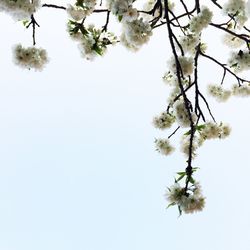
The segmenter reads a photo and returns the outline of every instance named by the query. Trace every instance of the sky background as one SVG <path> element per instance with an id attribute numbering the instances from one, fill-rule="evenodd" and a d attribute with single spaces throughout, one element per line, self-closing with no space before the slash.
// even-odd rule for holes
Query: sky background
<path id="1" fill-rule="evenodd" d="M 197 179 L 201 182 L 206 200 L 206 206 L 203 212 L 178 218 L 178 212 L 176 208 L 165 209 L 167 204 L 164 198 L 166 187 L 172 185 L 175 172 L 185 168 L 185 158 L 178 150 L 169 157 L 160 156 L 154 149 L 154 138 L 168 136 L 171 131 L 159 132 L 151 124 L 152 118 L 164 110 L 169 90 L 160 79 L 167 69 L 166 62 L 170 54 L 165 27 L 155 33 L 150 42 L 135 54 L 120 46 L 112 47 L 105 56 L 90 63 L 81 57 L 76 45 L 66 34 L 66 14 L 62 11 L 45 9 L 36 17 L 41 27 L 37 32 L 37 44 L 47 49 L 51 61 L 43 72 L 28 71 L 15 66 L 12 60 L 12 46 L 19 42 L 25 45 L 31 45 L 31 33 L 7 16 L 1 13 L 0 18 L 2 33 L 0 49 L 0 66 L 1 70 L 0 91 L 0 250 L 153 250 L 182 250 L 186 249 L 199 250 L 250 250 L 249 241 L 250 229 L 249 174 L 249 100 L 232 98 L 227 103 L 219 104 L 208 97 L 217 119 L 231 124 L 232 134 L 227 140 L 207 142 L 200 150 L 194 165 L 201 168 L 197 174 Z M 204 90 L 207 83 L 220 81 L 222 71 L 205 60 L 201 60 L 200 82 L 204 84 Z M 227 55 L 221 46 L 219 36 L 211 27 L 203 37 L 209 41 L 208 52 L 217 57 L 226 60 Z M 178 147 L 180 133 L 174 139 Z M 229 78 L 226 82 L 230 85 L 233 80 Z"/>

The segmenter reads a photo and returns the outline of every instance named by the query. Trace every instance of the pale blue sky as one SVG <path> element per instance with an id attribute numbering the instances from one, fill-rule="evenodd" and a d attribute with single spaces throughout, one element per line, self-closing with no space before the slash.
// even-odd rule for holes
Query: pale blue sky
<path id="1" fill-rule="evenodd" d="M 249 100 L 233 99 L 227 104 L 218 104 L 210 99 L 218 119 L 227 121 L 232 125 L 233 131 L 232 136 L 228 140 L 209 142 L 203 147 L 195 163 L 201 169 L 198 174 L 207 200 L 206 208 L 202 213 L 178 217 L 177 208 L 165 209 L 167 204 L 163 197 L 166 187 L 172 184 L 175 171 L 184 169 L 185 160 L 179 151 L 167 159 L 155 152 L 153 142 L 155 137 L 170 134 L 157 131 L 151 124 L 152 117 L 164 109 L 168 90 L 161 81 L 161 77 L 166 69 L 166 62 L 168 57 L 167 36 L 164 27 L 138 54 L 133 54 L 118 46 L 110 50 L 104 58 L 100 58 L 92 62 L 87 62 L 80 57 L 76 44 L 70 40 L 65 32 L 66 15 L 62 11 L 44 10 L 40 17 L 46 13 L 46 21 L 40 19 L 41 28 L 38 32 L 38 45 L 47 49 L 51 61 L 42 73 L 20 69 L 11 62 L 11 46 L 19 42 L 29 45 L 30 35 L 24 28 L 5 15 L 1 15 L 2 36 L 0 50 L 1 79 L 0 84 L 0 250 L 154 250 L 182 250 L 186 249 L 199 250 L 250 250 L 249 244 L 250 222 L 248 194 L 249 186 L 249 114 L 248 110 Z M 203 64 L 204 68 L 200 76 L 205 85 L 220 78 L 211 64 Z M 217 56 L 223 56 L 214 33 L 209 33 L 210 44 L 209 51 Z M 57 28 L 52 31 L 49 24 Z"/>

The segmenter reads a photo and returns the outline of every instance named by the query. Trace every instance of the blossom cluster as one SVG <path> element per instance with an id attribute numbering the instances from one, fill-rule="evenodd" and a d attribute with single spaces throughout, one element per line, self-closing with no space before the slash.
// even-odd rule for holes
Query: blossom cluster
<path id="1" fill-rule="evenodd" d="M 198 125 L 194 128 L 197 132 L 197 134 L 193 136 L 192 146 L 191 153 L 193 159 L 197 154 L 196 152 L 198 148 L 202 146 L 205 141 L 211 139 L 223 139 L 229 136 L 231 132 L 231 129 L 229 125 L 223 123 L 219 123 L 211 122 L 210 121 L 200 125 Z M 181 139 L 181 150 L 188 158 L 190 151 L 190 131 L 189 131 L 183 135 Z"/>
<path id="2" fill-rule="evenodd" d="M 231 89 L 224 89 L 222 85 L 218 85 L 212 84 L 208 85 L 208 93 L 218 101 L 221 102 L 227 101 L 231 95 L 236 96 L 245 97 L 250 96 L 250 83 L 244 83 L 239 85 L 238 83 L 232 85 Z"/>
<path id="3" fill-rule="evenodd" d="M 159 116 L 155 117 L 154 116 L 153 123 L 155 127 L 164 130 L 162 129 L 170 128 L 175 121 L 175 117 L 174 115 L 167 112 L 162 112 Z"/>
<path id="4" fill-rule="evenodd" d="M 124 22 L 122 28 L 123 26 L 123 30 L 120 38 L 123 45 L 129 49 L 133 51 L 137 51 L 142 45 L 148 42 L 150 37 L 152 34 L 152 30 L 150 24 L 146 21 L 145 21 L 141 18 L 135 20 L 131 22 Z"/>
<path id="5" fill-rule="evenodd" d="M 216 99 L 217 101 L 222 102 L 227 101 L 231 95 L 231 91 L 229 90 L 224 89 L 222 86 L 222 85 L 211 84 L 209 85 L 208 86 L 208 93 Z"/>
<path id="6" fill-rule="evenodd" d="M 229 136 L 231 131 L 231 129 L 229 125 L 221 123 L 218 124 L 214 122 L 206 122 L 202 127 L 199 132 L 200 134 L 200 143 L 201 143 L 206 140 L 210 139 L 214 139 L 218 138 L 223 139 Z"/>
<path id="7" fill-rule="evenodd" d="M 232 94 L 235 96 L 246 97 L 250 96 L 250 83 L 246 84 L 246 83 L 239 86 L 238 84 L 234 84 L 232 87 Z"/>
<path id="8" fill-rule="evenodd" d="M 106 1 L 106 5 L 108 9 L 108 10 L 112 12 L 112 14 L 119 16 L 123 16 L 128 10 L 130 6 L 131 6 L 133 1 L 129 0 L 108 0 Z"/>
<path id="9" fill-rule="evenodd" d="M 183 56 L 179 56 L 178 60 L 180 65 L 181 71 L 181 73 L 185 76 L 191 75 L 193 73 L 194 67 L 194 61 L 192 57 Z M 176 60 L 173 56 L 173 58 L 171 58 L 169 62 L 168 61 L 170 71 L 175 75 L 178 67 L 176 65 Z"/>
<path id="10" fill-rule="evenodd" d="M 231 48 L 238 48 L 245 44 L 245 41 L 241 39 L 240 38 L 228 33 L 226 34 L 224 34 L 223 39 L 224 44 Z"/>
<path id="11" fill-rule="evenodd" d="M 106 51 L 108 45 L 116 44 L 117 40 L 116 36 L 112 33 L 110 32 L 106 32 L 100 29 L 96 29 L 94 25 L 89 25 L 88 27 L 84 27 L 81 23 L 78 23 L 73 21 L 69 21 L 68 26 L 68 30 L 70 35 L 74 40 L 78 42 L 78 46 L 81 52 L 81 55 L 85 58 L 89 60 L 93 60 L 97 55 L 103 55 Z"/>
<path id="12" fill-rule="evenodd" d="M 180 99 L 175 102 L 173 107 L 174 113 L 175 116 L 177 121 L 180 126 L 185 128 L 190 126 L 191 121 L 191 119 L 193 123 L 195 122 L 197 118 L 195 114 L 194 113 L 190 111 L 190 113 L 189 113 L 184 101 Z"/>
<path id="13" fill-rule="evenodd" d="M 156 150 L 160 153 L 164 155 L 168 155 L 172 153 L 175 149 L 174 148 L 170 143 L 168 139 L 155 139 Z"/>
<path id="14" fill-rule="evenodd" d="M 91 14 L 92 14 L 95 8 L 96 2 L 96 0 L 83 0 L 79 1 L 79 0 L 75 3 L 75 5 L 68 4 L 67 9 L 66 9 L 69 16 L 71 18 L 77 21 L 79 21 L 85 18 Z"/>
<path id="15" fill-rule="evenodd" d="M 250 68 L 250 54 L 249 50 L 241 50 L 237 52 L 232 52 L 230 57 L 228 61 L 228 63 L 235 71 L 236 72 L 240 72 L 245 70 L 249 70 Z"/>
<path id="16" fill-rule="evenodd" d="M 40 0 L 32 0 L 34 1 L 26 0 L 1 0 L 0 3 L 0 11 L 4 11 L 9 13 L 12 17 L 18 20 L 26 19 L 30 17 L 41 5 Z"/>
<path id="17" fill-rule="evenodd" d="M 189 53 L 193 54 L 195 50 L 195 48 L 200 42 L 200 36 L 194 33 L 195 34 L 191 33 L 181 37 L 179 43 L 180 41 L 180 44 L 185 53 Z"/>
<path id="18" fill-rule="evenodd" d="M 166 197 L 170 204 L 170 206 L 176 205 L 179 207 L 180 215 L 182 212 L 187 213 L 192 213 L 197 212 L 203 210 L 203 209 L 205 205 L 205 198 L 202 194 L 201 187 L 199 183 L 198 182 L 194 182 L 194 184 L 186 189 L 183 187 L 177 182 L 174 185 L 169 188 L 168 189 L 166 193 Z M 182 176 L 186 174 L 184 172 Z"/>
<path id="19" fill-rule="evenodd" d="M 160 0 L 147 0 L 142 9 L 137 8 L 137 2 L 133 0 L 106 0 L 98 4 L 97 0 L 76 0 L 75 4 L 70 4 L 65 7 L 52 4 L 45 4 L 41 5 L 40 0 L 1 0 L 0 5 L 0 11 L 7 12 L 17 19 L 23 20 L 27 27 L 32 27 L 33 46 L 25 48 L 20 43 L 14 47 L 14 60 L 17 65 L 29 69 L 42 70 L 48 61 L 47 53 L 44 49 L 35 47 L 35 29 L 39 26 L 33 14 L 41 7 L 53 7 L 66 10 L 68 15 L 67 30 L 71 38 L 77 43 L 82 56 L 88 60 L 92 60 L 98 56 L 104 55 L 108 47 L 118 42 L 131 51 L 137 51 L 151 39 L 154 29 L 164 25 L 167 29 L 172 52 L 172 55 L 168 61 L 168 69 L 163 78 L 165 82 L 171 88 L 167 100 L 168 104 L 165 110 L 153 119 L 153 123 L 156 128 L 162 130 L 169 129 L 176 125 L 175 130 L 166 138 L 155 139 L 156 150 L 163 155 L 168 156 L 176 149 L 170 142 L 171 137 L 181 132 L 181 143 L 180 150 L 184 155 L 188 165 L 185 172 L 181 172 L 174 185 L 168 189 L 166 196 L 171 205 L 177 205 L 180 211 L 191 213 L 202 210 L 205 204 L 205 199 L 202 194 L 199 183 L 194 181 L 192 176 L 194 169 L 192 164 L 198 149 L 205 141 L 213 139 L 223 139 L 230 135 L 231 130 L 229 126 L 223 123 L 216 123 L 208 103 L 199 82 L 199 57 L 203 56 L 209 59 L 222 68 L 224 72 L 221 85 L 208 84 L 208 94 L 220 102 L 224 102 L 232 96 L 250 96 L 250 82 L 238 76 L 242 71 L 250 69 L 250 59 L 249 34 L 245 34 L 250 30 L 245 25 L 247 20 L 250 16 L 250 0 L 229 0 L 222 6 L 214 0 L 211 4 L 221 8 L 227 19 L 220 24 L 213 23 L 213 12 L 208 7 L 197 4 L 193 10 L 189 9 L 189 4 L 184 1 L 176 2 Z M 233 49 L 226 64 L 215 59 L 206 52 L 206 44 L 202 41 L 203 33 L 208 26 L 212 26 L 224 32 L 223 41 L 227 46 Z M 94 13 L 101 13 L 104 17 L 104 25 L 99 27 L 89 23 L 89 17 Z M 117 35 L 109 31 L 112 18 L 118 21 L 121 29 L 121 33 Z M 223 83 L 228 73 L 238 81 L 229 89 L 224 88 Z M 177 182 L 186 177 L 184 188 Z M 178 3 L 184 11 L 181 15 L 178 9 L 175 13 Z M 207 113 L 211 117 L 212 122 L 206 117 Z M 205 106 L 207 110 L 203 111 Z"/>
<path id="20" fill-rule="evenodd" d="M 191 26 L 189 28 L 191 32 L 195 33 L 199 33 L 205 28 L 208 26 L 212 19 L 213 14 L 207 7 L 203 7 L 200 13 L 192 18 L 189 25 Z"/>
<path id="21" fill-rule="evenodd" d="M 14 60 L 16 64 L 21 66 L 22 67 L 29 69 L 33 68 L 34 69 L 41 71 L 48 62 L 48 59 L 46 50 L 39 48 L 33 47 L 35 46 L 25 48 L 20 44 L 19 44 L 14 47 Z"/>
<path id="22" fill-rule="evenodd" d="M 229 15 L 234 18 L 234 19 L 237 23 L 239 27 L 242 27 L 244 25 L 248 18 L 247 15 L 247 6 L 245 1 L 243 0 L 228 0 L 223 7 L 223 9 L 224 13 Z"/>

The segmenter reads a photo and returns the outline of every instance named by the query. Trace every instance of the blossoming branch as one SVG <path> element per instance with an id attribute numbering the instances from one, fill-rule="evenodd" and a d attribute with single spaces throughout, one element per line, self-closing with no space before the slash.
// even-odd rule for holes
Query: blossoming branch
<path id="1" fill-rule="evenodd" d="M 174 179 L 174 184 L 167 189 L 165 197 L 169 203 L 168 207 L 177 206 L 180 214 L 201 211 L 205 205 L 205 198 L 202 193 L 200 183 L 196 180 L 195 175 L 199 168 L 192 166 L 200 148 L 207 140 L 216 139 L 224 139 L 230 135 L 231 129 L 229 125 L 218 120 L 213 114 L 213 110 L 207 99 L 207 95 L 214 97 L 217 102 L 226 102 L 232 95 L 245 97 L 250 95 L 250 80 L 243 77 L 242 72 L 250 70 L 250 30 L 247 26 L 250 15 L 250 1 L 240 0 L 230 0 L 226 1 L 212 0 L 205 1 L 193 0 L 187 1 L 179 0 L 175 1 L 163 0 L 146 0 L 142 2 L 138 0 L 108 0 L 104 1 L 90 0 L 78 0 L 73 4 L 69 4 L 65 6 L 51 3 L 43 3 L 39 0 L 1 0 L 0 5 L 0 11 L 6 12 L 18 21 L 22 21 L 26 28 L 32 28 L 31 47 L 25 47 L 20 44 L 14 45 L 13 56 L 15 64 L 27 69 L 43 70 L 48 62 L 48 56 L 46 50 L 37 46 L 36 33 L 39 29 L 39 22 L 36 18 L 36 13 L 49 8 L 58 11 L 66 11 L 69 19 L 64 21 L 68 34 L 78 46 L 82 57 L 88 60 L 93 60 L 105 54 L 108 48 L 116 44 L 120 44 L 131 51 L 136 52 L 149 41 L 155 30 L 163 27 L 167 28 L 167 33 L 161 38 L 166 40 L 172 55 L 167 60 L 168 67 L 163 77 L 163 81 L 170 87 L 167 105 L 160 114 L 153 119 L 153 125 L 158 129 L 164 131 L 172 129 L 169 133 L 162 138 L 155 139 L 156 150 L 166 157 L 174 152 L 175 148 L 171 140 L 173 136 L 180 136 L 180 150 L 186 159 L 183 165 L 183 170 L 177 173 Z M 231 50 L 226 61 L 222 61 L 207 53 L 207 45 L 202 36 L 208 27 L 215 29 L 222 34 L 222 43 Z M 198 76 L 201 67 L 199 61 L 201 57 L 215 64 L 222 73 L 221 80 L 216 83 L 207 82 L 207 92 L 203 94 Z M 98 14 L 104 19 L 101 27 L 89 22 L 89 17 Z M 115 34 L 112 30 L 112 24 L 113 20 L 120 25 L 120 34 Z M 227 76 L 231 76 L 235 81 L 231 86 L 224 87 Z M 215 13 L 220 12 L 222 23 L 214 22 Z"/>

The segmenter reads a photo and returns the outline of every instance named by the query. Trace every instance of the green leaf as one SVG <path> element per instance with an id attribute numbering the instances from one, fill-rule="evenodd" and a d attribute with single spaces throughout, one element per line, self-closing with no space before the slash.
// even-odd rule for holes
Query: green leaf
<path id="1" fill-rule="evenodd" d="M 184 178 L 184 176 L 187 174 L 185 173 L 181 175 L 180 175 L 178 179 L 177 178 L 177 182 Z"/>
<path id="2" fill-rule="evenodd" d="M 182 175 L 187 173 L 186 172 L 177 172 L 178 175 Z"/>
<path id="3" fill-rule="evenodd" d="M 191 134 L 191 130 L 190 130 L 185 133 L 183 134 L 186 136 Z"/>
<path id="4" fill-rule="evenodd" d="M 195 181 L 193 177 L 190 177 L 190 183 L 195 184 Z"/>
<path id="5" fill-rule="evenodd" d="M 202 125 L 198 125 L 197 124 L 196 129 L 199 131 L 205 128 L 207 126 L 204 124 Z"/>
<path id="6" fill-rule="evenodd" d="M 78 6 L 83 7 L 83 0 L 77 0 L 75 5 Z"/>
<path id="7" fill-rule="evenodd" d="M 201 168 L 198 167 L 194 167 L 193 166 L 192 171 L 195 172 L 199 169 Z"/>
<path id="8" fill-rule="evenodd" d="M 176 203 L 174 202 L 170 203 L 166 208 L 167 209 L 172 206 L 176 205 Z"/>
<path id="9" fill-rule="evenodd" d="M 81 32 L 83 35 L 87 35 L 89 33 L 83 26 L 79 26 L 79 28 Z"/>
<path id="10" fill-rule="evenodd" d="M 28 26 L 29 20 L 23 20 L 22 23 L 26 28 L 27 24 Z"/>
<path id="11" fill-rule="evenodd" d="M 123 16 L 121 15 L 118 16 L 118 21 L 121 22 L 123 18 Z"/>
<path id="12" fill-rule="evenodd" d="M 103 55 L 103 51 L 102 48 L 96 45 L 94 45 L 93 49 L 97 54 L 102 55 Z"/>
<path id="13" fill-rule="evenodd" d="M 200 131 L 206 127 L 206 125 L 204 124 L 200 125 L 195 126 L 195 130 L 196 130 Z M 184 135 L 190 135 L 191 134 L 191 130 L 187 131 Z"/>

